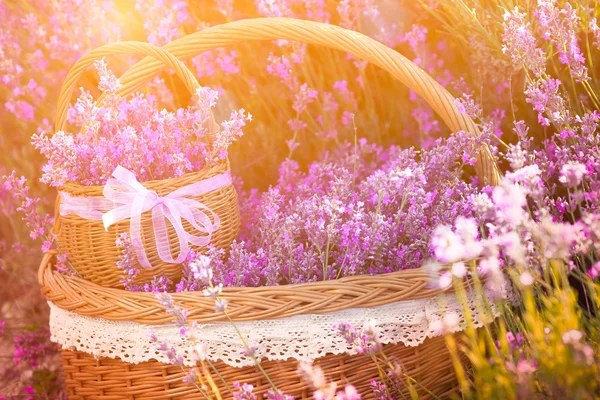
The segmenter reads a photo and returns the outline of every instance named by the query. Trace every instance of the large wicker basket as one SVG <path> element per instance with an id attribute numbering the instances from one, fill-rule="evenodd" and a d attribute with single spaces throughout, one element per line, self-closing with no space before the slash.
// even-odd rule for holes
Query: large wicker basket
<path id="1" fill-rule="evenodd" d="M 269 18 L 237 21 L 210 28 L 175 41 L 163 48 L 182 59 L 213 48 L 244 41 L 286 39 L 321 45 L 348 52 L 371 62 L 388 71 L 427 101 L 453 131 L 463 130 L 478 135 L 477 127 L 471 119 L 457 110 L 452 96 L 422 70 L 398 53 L 364 35 L 326 24 L 283 18 Z M 229 300 L 228 314 L 234 322 L 276 320 L 286 318 L 375 308 L 394 304 L 435 298 L 444 291 L 427 287 L 431 276 L 421 268 L 376 276 L 356 276 L 318 283 L 258 288 L 224 288 L 223 296 Z M 183 372 L 178 368 L 152 360 L 137 364 L 127 363 L 128 357 L 108 356 L 96 358 L 81 340 L 75 338 L 63 352 L 63 368 L 71 399 L 204 399 L 195 387 L 181 383 Z M 151 293 L 136 293 L 101 286 L 81 278 L 63 276 L 52 269 L 53 254 L 47 253 L 41 265 L 38 277 L 43 293 L 55 309 L 95 320 L 133 323 L 154 326 L 173 323 L 157 299 Z M 456 389 L 456 379 L 451 358 L 442 337 L 431 337 L 417 346 L 406 346 L 400 343 L 386 345 L 386 353 L 402 366 L 404 373 L 420 382 L 415 388 L 424 399 L 431 392 L 442 398 Z M 348 383 L 354 384 L 367 400 L 374 397 L 368 387 L 369 380 L 379 375 L 369 356 L 321 354 L 316 361 L 324 370 L 327 377 L 341 385 Z M 295 398 L 308 398 L 311 394 L 308 385 L 296 374 L 297 362 L 294 358 L 280 361 L 266 361 L 262 365 L 278 388 Z M 198 292 L 172 294 L 175 302 L 189 311 L 189 319 L 202 324 L 225 321 L 223 314 L 214 312 L 214 302 Z M 215 360 L 215 365 L 229 385 L 235 381 L 252 383 L 260 399 L 270 387 L 256 367 L 235 368 Z M 134 92 L 165 67 L 162 63 L 147 57 L 122 76 L 122 93 Z M 476 167 L 481 182 L 498 185 L 500 173 L 488 149 L 482 146 Z M 228 396 L 220 380 L 216 380 L 224 396 Z"/>
<path id="2" fill-rule="evenodd" d="M 445 298 L 453 294 L 427 287 L 431 277 L 427 271 L 416 269 L 375 276 L 356 276 L 309 284 L 254 288 L 224 288 L 223 297 L 229 300 L 228 315 L 237 324 L 252 321 L 295 317 L 308 314 L 334 313 L 355 308 L 375 308 L 401 302 L 417 302 L 441 295 Z M 179 367 L 153 360 L 130 363 L 134 351 L 106 356 L 95 356 L 96 349 L 81 337 L 75 337 L 61 349 L 63 373 L 70 399 L 86 400 L 165 399 L 204 399 L 195 386 L 183 383 L 184 371 Z M 151 328 L 172 322 L 152 293 L 140 293 L 102 287 L 80 278 L 65 276 L 52 270 L 53 254 L 46 254 L 39 272 L 42 291 L 52 306 L 86 318 L 85 323 L 94 320 L 116 323 L 125 320 Z M 443 336 L 432 336 L 416 346 L 399 343 L 383 345 L 383 350 L 390 362 L 401 367 L 402 374 L 417 381 L 413 386 L 421 398 L 446 397 L 457 390 L 457 382 L 452 359 Z M 374 398 L 370 385 L 371 380 L 379 378 L 379 368 L 368 355 L 326 354 L 314 360 L 314 364 L 322 368 L 329 382 L 335 382 L 340 389 L 349 382 L 367 399 Z M 297 358 L 263 361 L 261 366 L 279 390 L 298 399 L 312 398 L 312 389 L 299 375 Z M 231 387 L 235 381 L 252 384 L 260 400 L 272 387 L 258 367 L 252 366 L 237 367 L 219 360 L 212 361 L 220 377 L 211 369 L 211 374 L 223 398 L 232 398 L 221 378 Z M 214 301 L 197 293 L 177 293 L 172 295 L 176 304 L 189 311 L 188 321 L 194 321 L 201 325 L 221 322 L 229 324 L 222 313 L 215 313 Z M 51 316 L 50 326 L 54 341 L 64 344 L 57 337 L 57 327 L 64 323 L 61 315 Z M 96 335 L 87 325 L 78 327 L 89 338 Z M 405 387 L 404 395 L 409 397 L 409 388 Z M 461 362 L 466 364 L 466 359 L 461 355 Z"/>
<path id="3" fill-rule="evenodd" d="M 62 215 L 60 211 L 61 205 L 61 195 L 57 196 L 55 232 L 57 236 L 59 249 L 67 255 L 71 264 L 80 276 L 93 282 L 109 287 L 122 287 L 121 280 L 122 270 L 116 267 L 121 251 L 115 243 L 121 232 L 129 232 L 130 219 L 122 220 L 105 230 L 102 221 L 86 219 L 76 214 Z M 146 43 L 132 42 L 123 42 L 103 46 L 88 53 L 77 62 L 69 72 L 59 95 L 56 126 L 57 132 L 65 129 L 67 112 L 76 83 L 85 71 L 93 62 L 106 56 L 123 53 L 139 53 L 151 56 L 163 65 L 172 68 L 181 79 L 190 93 L 194 94 L 199 85 L 193 74 L 183 63 L 163 49 Z M 212 235 L 211 243 L 217 247 L 228 247 L 239 232 L 239 210 L 236 191 L 232 184 L 191 198 L 202 203 L 218 215 L 220 222 L 219 229 Z M 154 276 L 178 277 L 181 273 L 181 266 L 163 261 L 156 250 L 155 239 L 151 211 L 145 211 L 141 218 L 141 239 L 149 261 L 153 268 L 149 269 L 140 268 L 141 272 L 135 280 L 139 283 L 149 283 Z M 213 167 L 209 167 L 174 178 L 143 182 L 145 188 L 156 193 L 161 197 L 185 186 L 211 178 L 229 171 L 229 163 L 227 161 Z M 58 190 L 73 197 L 102 197 L 104 186 L 85 186 L 75 183 L 67 183 Z M 167 231 L 173 257 L 175 252 L 179 251 L 176 239 L 176 231 L 168 224 Z M 192 232 L 193 228 L 185 221 L 183 226 L 186 231 Z M 191 248 L 198 250 L 193 244 Z"/>

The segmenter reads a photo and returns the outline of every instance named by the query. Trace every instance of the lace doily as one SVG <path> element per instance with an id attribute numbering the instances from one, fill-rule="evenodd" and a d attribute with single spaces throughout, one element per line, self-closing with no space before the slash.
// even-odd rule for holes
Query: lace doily
<path id="1" fill-rule="evenodd" d="M 449 313 L 456 313 L 453 317 L 459 321 L 453 330 L 458 331 L 464 329 L 464 317 L 461 306 L 453 294 L 445 294 L 428 299 L 397 302 L 373 308 L 357 308 L 324 314 L 299 315 L 283 319 L 240 322 L 235 324 L 252 346 L 258 349 L 256 355 L 259 360 L 286 360 L 291 358 L 312 361 L 327 354 L 353 353 L 351 349 L 342 337 L 331 328 L 334 324 L 344 322 L 360 328 L 367 322 L 376 323 L 379 340 L 383 343 L 402 343 L 407 346 L 419 346 L 425 339 L 442 334 L 439 329 L 443 317 Z M 186 365 L 191 366 L 195 365 L 190 344 L 175 325 L 148 325 L 125 321 L 114 321 L 83 316 L 64 310 L 49 302 L 51 339 L 65 348 L 88 353 L 98 357 L 119 358 L 126 362 L 134 364 L 151 360 L 168 363 L 167 357 L 156 350 L 156 345 L 150 342 L 150 332 L 154 332 L 160 340 L 176 346 Z M 213 361 L 222 361 L 231 366 L 241 367 L 253 365 L 253 361 L 243 353 L 245 348 L 233 325 L 227 322 L 217 322 L 198 325 L 193 334 L 207 346 L 207 358 Z M 469 292 L 468 299 L 475 327 L 483 326 L 475 294 Z M 498 316 L 498 311 L 490 300 L 493 317 Z"/>

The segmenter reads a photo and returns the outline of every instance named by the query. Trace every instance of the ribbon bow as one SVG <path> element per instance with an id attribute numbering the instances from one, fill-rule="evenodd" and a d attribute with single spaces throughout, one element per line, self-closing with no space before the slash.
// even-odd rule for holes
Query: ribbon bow
<path id="1" fill-rule="evenodd" d="M 218 216 L 202 203 L 186 197 L 199 195 L 233 183 L 229 172 L 183 187 L 163 197 L 158 196 L 156 192 L 149 190 L 139 183 L 132 172 L 123 167 L 118 166 L 113 173 L 113 177 L 108 180 L 103 190 L 103 195 L 116 207 L 102 214 L 102 218 L 105 229 L 118 222 L 130 218 L 130 237 L 140 265 L 145 268 L 151 268 L 141 238 L 141 215 L 148 210 L 152 210 L 152 220 L 156 246 L 160 259 L 167 263 L 180 263 L 184 261 L 190 251 L 189 244 L 205 246 L 210 242 L 212 234 L 219 228 L 220 221 Z M 171 223 L 177 235 L 180 250 L 178 257 L 173 259 L 170 246 L 165 218 Z M 193 235 L 185 231 L 182 223 L 184 219 L 198 231 L 206 235 Z M 206 212 L 212 214 L 213 223 Z"/>

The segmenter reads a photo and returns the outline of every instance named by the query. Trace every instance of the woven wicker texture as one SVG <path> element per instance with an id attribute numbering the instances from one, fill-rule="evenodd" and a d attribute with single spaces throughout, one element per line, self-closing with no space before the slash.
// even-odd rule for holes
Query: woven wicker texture
<path id="1" fill-rule="evenodd" d="M 75 215 L 59 216 L 60 198 L 57 198 L 55 232 L 58 238 L 58 246 L 68 257 L 71 263 L 80 276 L 93 282 L 109 287 L 122 287 L 120 282 L 123 271 L 116 266 L 121 251 L 114 243 L 121 233 L 129 231 L 129 219 L 116 223 L 106 231 L 101 221 L 88 220 Z M 121 42 L 100 47 L 86 54 L 70 70 L 61 90 L 56 126 L 57 131 L 66 129 L 66 114 L 60 114 L 60 107 L 68 106 L 77 81 L 89 66 L 96 60 L 106 56 L 122 53 L 139 53 L 151 56 L 165 66 L 171 67 L 182 80 L 188 90 L 193 94 L 199 86 L 195 77 L 184 64 L 168 52 L 158 47 L 146 43 L 134 42 Z M 192 198 L 203 203 L 220 217 L 220 227 L 212 236 L 211 243 L 220 249 L 229 246 L 239 232 L 240 220 L 237 194 L 232 184 Z M 147 211 L 141 217 L 141 239 L 153 269 L 142 269 L 136 280 L 139 284 L 149 282 L 155 277 L 161 275 L 171 278 L 177 278 L 181 273 L 181 266 L 167 263 L 161 260 L 156 249 L 151 212 Z M 229 169 L 229 163 L 225 162 L 220 165 L 207 168 L 175 178 L 144 182 L 144 186 L 162 196 L 166 195 L 180 188 L 225 172 Z M 103 186 L 85 186 L 69 182 L 61 190 L 73 196 L 102 196 Z M 175 256 L 179 250 L 176 231 L 169 225 L 167 230 L 172 252 Z M 183 225 L 186 231 L 194 232 L 187 220 Z M 215 129 L 213 119 L 209 130 Z M 195 246 L 190 247 L 194 249 L 200 249 Z"/>
<path id="2" fill-rule="evenodd" d="M 147 362 L 134 365 L 116 359 L 102 358 L 98 360 L 89 354 L 62 350 L 62 360 L 64 377 L 66 382 L 70 400 L 189 399 L 206 399 L 194 386 L 182 383 L 183 373 L 180 368 L 155 362 Z M 417 347 L 407 347 L 403 345 L 384 345 L 384 351 L 388 357 L 402 366 L 402 372 L 418 381 L 421 386 L 414 385 L 421 398 L 431 398 L 425 389 L 445 399 L 457 386 L 452 363 L 443 337 L 429 339 Z M 340 388 L 350 381 L 363 396 L 363 399 L 374 399 L 373 394 L 369 386 L 371 379 L 378 377 L 377 367 L 369 356 L 363 355 L 329 355 L 314 362 L 324 370 L 329 381 L 335 381 Z M 298 363 L 295 359 L 283 362 L 267 361 L 262 366 L 279 389 L 297 399 L 312 398 L 312 391 L 297 373 Z M 213 363 L 225 381 L 230 385 L 235 381 L 246 382 L 253 385 L 260 399 L 271 387 L 256 367 L 234 368 L 221 362 Z M 211 371 L 213 378 L 224 398 L 232 398 L 222 381 Z M 404 395 L 409 398 L 408 390 L 404 390 Z"/>
<path id="3" fill-rule="evenodd" d="M 289 18 L 256 18 L 236 21 L 211 27 L 176 40 L 163 47 L 172 54 L 181 59 L 187 59 L 209 49 L 245 42 L 282 39 L 293 40 L 310 44 L 323 46 L 346 52 L 365 60 L 387 71 L 425 100 L 453 132 L 464 130 L 478 136 L 479 131 L 475 123 L 465 114 L 459 112 L 455 104 L 455 98 L 443 87 L 418 66 L 394 50 L 377 41 L 362 34 L 333 25 Z M 164 64 L 150 58 L 145 58 L 124 74 L 121 79 L 123 93 L 130 93 L 143 86 L 164 68 Z M 485 146 L 480 149 L 478 159 L 475 167 L 481 182 L 496 186 L 500 183 L 501 173 L 489 149 Z M 66 114 L 68 99 L 60 99 L 58 114 L 61 118 Z"/>
<path id="4" fill-rule="evenodd" d="M 223 297 L 229 300 L 228 313 L 233 321 L 245 321 L 283 318 L 301 314 L 320 314 L 352 308 L 367 308 L 404 300 L 428 299 L 445 291 L 427 287 L 432 276 L 421 268 L 378 275 L 361 275 L 345 277 L 335 280 L 303 284 L 260 287 L 227 287 L 223 289 Z M 103 318 L 110 320 L 127 320 L 145 324 L 158 324 L 172 322 L 172 317 L 168 316 L 152 293 L 140 292 L 131 292 L 119 289 L 104 287 L 83 279 L 65 276 L 52 270 L 52 254 L 48 253 L 44 257 L 38 275 L 44 296 L 62 309 L 75 312 L 80 315 Z M 228 321 L 222 313 L 215 313 L 214 300 L 204 297 L 202 292 L 181 292 L 172 294 L 174 301 L 189 312 L 188 320 L 197 322 Z"/>

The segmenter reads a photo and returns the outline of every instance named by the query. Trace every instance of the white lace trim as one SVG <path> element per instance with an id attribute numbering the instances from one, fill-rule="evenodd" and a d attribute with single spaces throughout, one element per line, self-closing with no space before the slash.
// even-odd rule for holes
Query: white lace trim
<path id="1" fill-rule="evenodd" d="M 382 343 L 402 343 L 407 346 L 419 346 L 426 338 L 441 335 L 440 328 L 447 313 L 456 313 L 452 319 L 460 321 L 453 330 L 458 331 L 464 329 L 464 317 L 461 306 L 454 295 L 448 294 L 427 299 L 397 302 L 373 308 L 358 308 L 323 314 L 299 315 L 282 319 L 239 322 L 235 324 L 252 346 L 258 348 L 256 355 L 259 360 L 314 360 L 327 354 L 352 353 L 345 340 L 332 329 L 333 324 L 344 322 L 360 328 L 371 321 L 376 323 L 379 338 Z M 186 365 L 195 366 L 191 345 L 175 325 L 148 325 L 125 321 L 115 321 L 83 316 L 63 310 L 50 302 L 50 318 L 51 340 L 66 348 L 91 354 L 97 357 L 119 358 L 124 361 L 134 364 L 154 359 L 167 364 L 169 359 L 151 343 L 149 331 L 155 332 L 162 342 L 165 338 L 169 344 L 176 346 Z M 245 348 L 232 324 L 225 322 L 199 324 L 193 333 L 207 346 L 207 358 L 213 361 L 222 361 L 231 366 L 241 367 L 253 365 L 253 361 L 243 353 Z M 475 296 L 469 292 L 468 299 L 475 327 L 483 326 Z M 494 317 L 498 316 L 498 310 L 491 304 Z"/>

